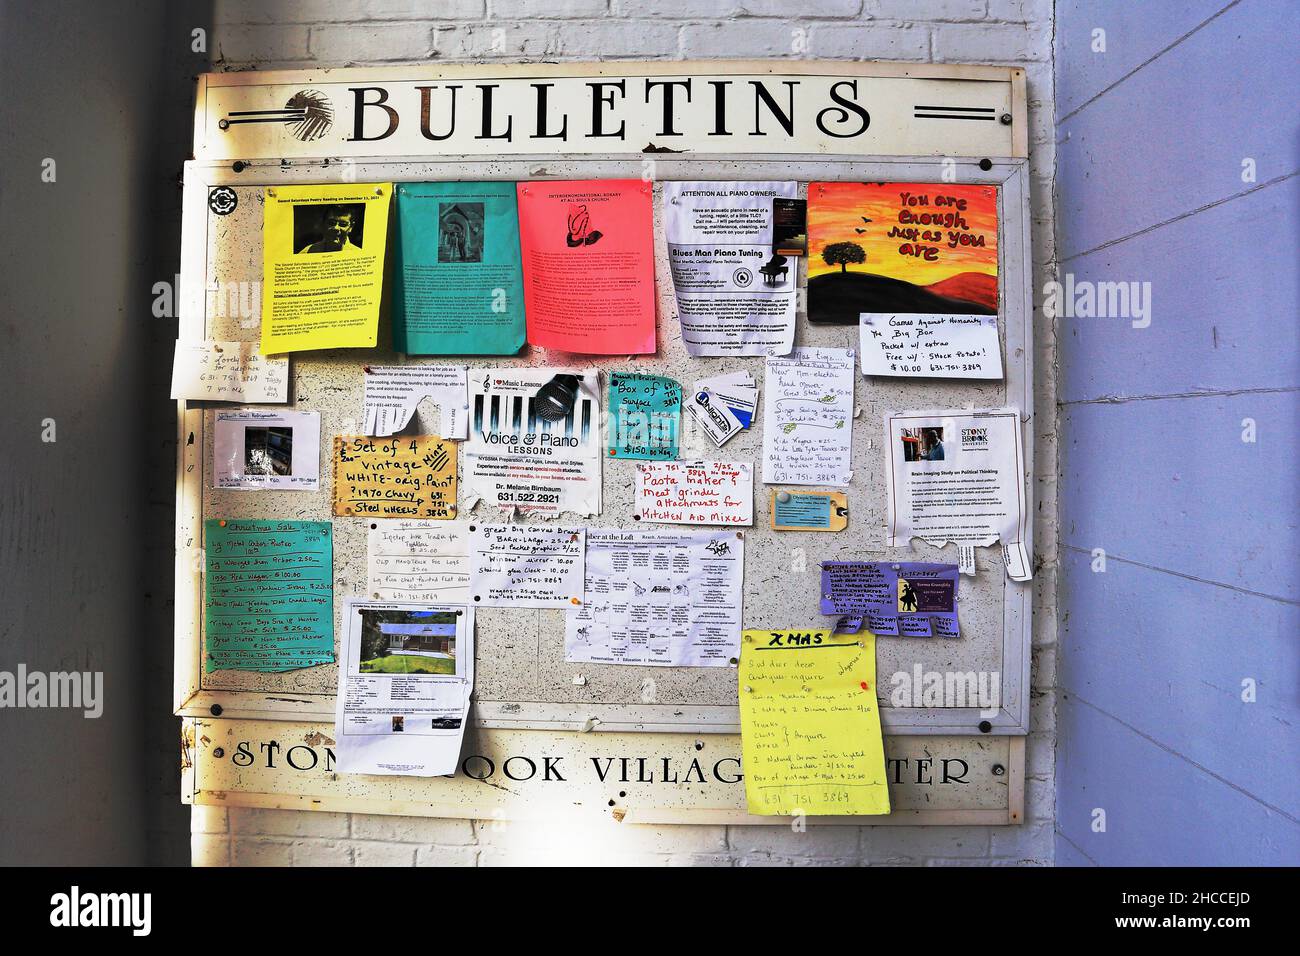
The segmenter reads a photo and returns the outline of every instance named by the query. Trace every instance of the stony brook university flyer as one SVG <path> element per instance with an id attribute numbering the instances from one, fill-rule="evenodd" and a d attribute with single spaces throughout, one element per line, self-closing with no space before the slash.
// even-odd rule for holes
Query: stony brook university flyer
<path id="1" fill-rule="evenodd" d="M 464 475 L 470 503 L 477 497 L 489 506 L 546 516 L 568 512 L 586 517 L 601 511 L 601 417 L 599 373 L 593 370 L 499 368 L 475 371 L 470 377 L 470 430 L 465 449 Z"/>

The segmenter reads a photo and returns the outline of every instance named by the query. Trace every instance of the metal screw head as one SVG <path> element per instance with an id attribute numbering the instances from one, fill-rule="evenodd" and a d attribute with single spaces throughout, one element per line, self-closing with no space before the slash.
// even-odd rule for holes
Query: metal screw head
<path id="1" fill-rule="evenodd" d="M 213 704 L 210 708 L 210 713 L 215 717 L 219 717 L 223 712 L 223 707 L 219 704 Z"/>
<path id="2" fill-rule="evenodd" d="M 223 758 L 225 753 L 224 748 L 217 746 L 213 751 L 213 756 L 218 759 Z"/>
<path id="3" fill-rule="evenodd" d="M 223 131 L 228 130 L 230 124 L 228 120 L 224 118 L 218 121 L 218 128 Z"/>
<path id="4" fill-rule="evenodd" d="M 1001 776 L 1005 775 L 1006 771 L 1005 767 L 1000 764 L 994 764 L 991 769 L 994 776 Z"/>
<path id="5" fill-rule="evenodd" d="M 991 732 L 992 728 L 991 722 L 984 720 L 979 723 L 978 728 L 980 732 L 986 734 Z"/>
<path id="6" fill-rule="evenodd" d="M 1004 113 L 999 117 L 1001 125 L 1010 125 L 1012 122 L 1012 116 L 1008 113 Z"/>
<path id="7" fill-rule="evenodd" d="M 990 159 L 986 158 L 980 160 L 978 164 L 980 169 L 984 171 L 989 171 L 992 167 L 992 163 Z"/>

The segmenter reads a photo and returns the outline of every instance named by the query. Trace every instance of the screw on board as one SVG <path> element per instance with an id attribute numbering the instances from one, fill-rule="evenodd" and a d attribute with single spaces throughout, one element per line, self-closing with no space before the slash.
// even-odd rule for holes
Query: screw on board
<path id="1" fill-rule="evenodd" d="M 978 164 L 980 169 L 984 171 L 989 171 L 992 167 L 992 163 L 990 159 L 986 158 L 980 160 Z"/>
<path id="2" fill-rule="evenodd" d="M 1000 764 L 994 764 L 991 771 L 994 776 L 1001 776 L 1005 775 L 1006 771 L 1005 767 Z"/>
<path id="3" fill-rule="evenodd" d="M 1012 121 L 1012 117 L 1010 113 L 1005 113 L 1000 115 L 1000 123 L 1003 125 L 1011 125 Z"/>
<path id="4" fill-rule="evenodd" d="M 210 713 L 215 717 L 219 717 L 223 712 L 223 707 L 219 704 L 213 704 L 210 708 Z"/>
<path id="5" fill-rule="evenodd" d="M 218 759 L 224 758 L 225 753 L 224 748 L 219 746 L 213 749 L 213 756 Z"/>
<path id="6" fill-rule="evenodd" d="M 980 732 L 986 734 L 991 732 L 992 728 L 991 722 L 984 720 L 979 723 L 978 728 Z"/>

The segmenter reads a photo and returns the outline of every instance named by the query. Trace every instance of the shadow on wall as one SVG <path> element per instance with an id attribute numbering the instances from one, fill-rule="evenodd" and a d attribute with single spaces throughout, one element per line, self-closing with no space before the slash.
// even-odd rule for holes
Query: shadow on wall
<path id="1" fill-rule="evenodd" d="M 167 391 L 176 320 L 151 314 L 154 284 L 172 281 L 179 267 L 179 174 L 189 149 L 194 74 L 207 69 L 207 53 L 194 50 L 194 28 L 210 29 L 211 4 L 140 0 L 125 17 L 116 5 L 82 0 L 59 4 L 9 2 L 0 7 L 0 88 L 22 94 L 5 96 L 4 231 L 5 315 L 0 321 L 0 427 L 7 452 L 0 473 L 0 569 L 1 671 L 99 673 L 103 688 L 100 717 L 87 718 L 81 709 L 22 709 L 3 712 L 5 746 L 0 747 L 0 864 L 188 864 L 189 810 L 179 803 L 178 723 L 171 715 L 171 660 L 174 410 Z"/>

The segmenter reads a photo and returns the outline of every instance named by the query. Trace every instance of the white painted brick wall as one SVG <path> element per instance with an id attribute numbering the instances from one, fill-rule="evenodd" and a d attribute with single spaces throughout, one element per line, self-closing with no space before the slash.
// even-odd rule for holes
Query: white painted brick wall
<path id="1" fill-rule="evenodd" d="M 1034 272 L 1037 288 L 1054 275 L 1052 0 L 813 0 L 794 6 L 782 0 L 353 0 L 214 0 L 214 69 L 260 69 L 383 64 L 403 61 L 655 59 L 762 57 L 995 63 L 1025 67 L 1029 86 Z M 878 826 L 811 826 L 801 833 L 773 826 L 560 826 L 535 822 L 478 821 L 195 807 L 192 818 L 192 853 L 194 865 L 355 865 L 486 866 L 536 862 L 725 866 L 885 864 L 934 865 L 1042 865 L 1052 862 L 1056 639 L 1056 502 L 1055 331 L 1036 309 L 1035 491 L 1040 505 L 1035 528 L 1035 551 L 1042 564 L 1036 577 L 1032 693 L 1032 732 L 1027 741 L 1026 825 L 1013 828 Z"/>

